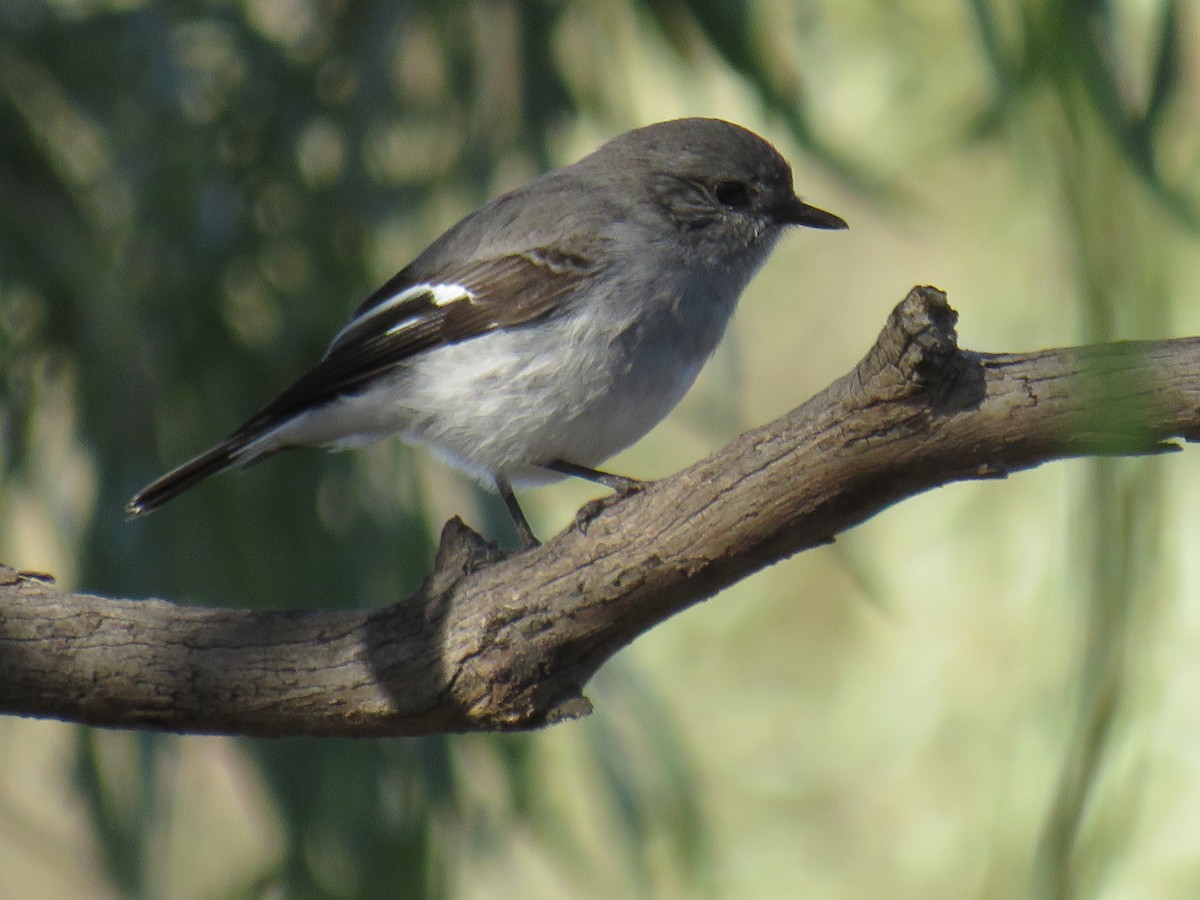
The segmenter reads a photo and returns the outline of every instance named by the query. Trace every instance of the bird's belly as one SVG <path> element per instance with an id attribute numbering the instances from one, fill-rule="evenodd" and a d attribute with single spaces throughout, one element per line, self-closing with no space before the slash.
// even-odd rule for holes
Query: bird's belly
<path id="1" fill-rule="evenodd" d="M 558 459 L 593 467 L 637 441 L 670 412 L 691 385 L 712 347 L 697 348 L 651 333 L 620 332 L 607 340 L 572 340 L 572 334 L 561 334 L 562 344 L 547 342 L 545 332 L 533 338 L 528 330 L 513 329 L 432 351 L 404 375 L 404 388 L 392 394 L 396 429 L 410 440 L 425 444 L 461 467 L 484 478 L 495 472 L 520 483 L 546 482 L 556 478 L 538 467 Z"/>

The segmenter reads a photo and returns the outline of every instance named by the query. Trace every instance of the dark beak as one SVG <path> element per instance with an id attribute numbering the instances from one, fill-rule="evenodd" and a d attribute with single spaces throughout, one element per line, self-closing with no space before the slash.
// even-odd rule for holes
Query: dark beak
<path id="1" fill-rule="evenodd" d="M 828 230 L 839 230 L 848 228 L 847 223 L 840 217 L 836 215 L 806 204 L 797 197 L 792 197 L 789 201 L 774 210 L 773 214 L 776 221 L 781 224 L 788 224 Z"/>

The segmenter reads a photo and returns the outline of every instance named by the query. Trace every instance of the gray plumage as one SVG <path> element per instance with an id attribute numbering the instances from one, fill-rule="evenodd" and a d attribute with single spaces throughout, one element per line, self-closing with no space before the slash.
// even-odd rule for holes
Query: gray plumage
<path id="1" fill-rule="evenodd" d="M 143 489 L 127 506 L 133 516 L 149 512 L 211 474 L 299 445 L 356 446 L 395 434 L 426 446 L 505 494 L 525 538 L 531 539 L 508 486 L 560 478 L 552 464 L 588 470 L 640 438 L 677 404 L 719 342 L 739 296 L 788 225 L 844 229 L 841 218 L 806 205 L 794 195 L 790 167 L 767 142 L 739 126 L 713 119 L 680 119 L 625 132 L 573 165 L 549 172 L 477 209 L 449 230 L 359 307 L 315 367 L 215 447 Z"/>

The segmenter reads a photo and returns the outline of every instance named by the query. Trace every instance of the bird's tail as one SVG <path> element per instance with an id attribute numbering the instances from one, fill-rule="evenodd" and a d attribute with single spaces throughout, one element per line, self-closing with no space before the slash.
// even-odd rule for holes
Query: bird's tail
<path id="1" fill-rule="evenodd" d="M 208 477 L 234 466 L 247 464 L 258 459 L 262 455 L 246 456 L 247 440 L 243 437 L 234 434 L 209 450 L 164 475 L 141 490 L 126 504 L 126 510 L 131 517 L 138 517 L 151 512 Z"/>

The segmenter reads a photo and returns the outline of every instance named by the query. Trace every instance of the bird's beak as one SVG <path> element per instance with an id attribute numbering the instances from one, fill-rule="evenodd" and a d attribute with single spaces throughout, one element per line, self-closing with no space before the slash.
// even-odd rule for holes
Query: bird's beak
<path id="1" fill-rule="evenodd" d="M 828 230 L 839 230 L 848 228 L 848 224 L 841 217 L 809 205 L 805 203 L 796 196 L 791 199 L 773 211 L 775 219 L 779 224 L 788 224 Z"/>

